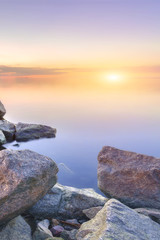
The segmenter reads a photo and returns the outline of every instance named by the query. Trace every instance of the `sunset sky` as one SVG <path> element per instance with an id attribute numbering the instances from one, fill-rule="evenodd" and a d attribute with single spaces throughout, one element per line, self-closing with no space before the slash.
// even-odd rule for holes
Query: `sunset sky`
<path id="1" fill-rule="evenodd" d="M 160 77 L 160 1 L 158 0 L 54 0 L 0 0 L 0 80 L 2 85 L 15 83 L 32 82 L 62 81 L 62 79 L 69 79 L 73 82 L 81 78 L 80 81 L 84 82 L 96 79 L 101 81 L 114 76 L 131 81 L 134 77 L 135 84 L 139 81 L 148 84 L 150 78 L 154 79 L 153 86 L 160 87 L 159 81 Z"/>

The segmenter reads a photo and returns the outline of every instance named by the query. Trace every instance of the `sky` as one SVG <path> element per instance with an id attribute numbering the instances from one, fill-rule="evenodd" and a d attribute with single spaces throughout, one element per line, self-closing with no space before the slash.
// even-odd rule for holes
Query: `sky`
<path id="1" fill-rule="evenodd" d="M 160 90 L 160 48 L 159 44 L 160 40 L 160 0 L 55 0 L 0 0 L 0 81 L 1 87 L 29 84 L 33 86 L 39 84 L 63 85 L 67 85 L 72 88 L 76 85 L 80 90 L 82 86 L 87 89 L 100 87 L 103 89 L 104 82 L 109 90 L 111 89 L 110 82 L 118 82 L 115 84 L 120 90 L 133 89 L 137 88 L 142 90 L 147 88 L 153 90 Z"/>
<path id="2" fill-rule="evenodd" d="M 159 133 L 160 111 L 159 107 L 160 95 L 160 0 L 0 0 L 0 98 L 7 110 L 6 118 L 10 121 L 35 122 L 53 126 L 62 132 L 69 131 L 68 137 L 73 132 L 77 136 L 87 137 L 92 135 L 107 137 L 115 142 L 118 138 L 120 144 L 124 141 L 124 150 L 128 143 L 132 144 L 131 150 L 135 149 L 133 145 L 141 146 L 146 141 L 150 141 L 147 146 L 153 144 L 155 148 L 159 149 Z"/>

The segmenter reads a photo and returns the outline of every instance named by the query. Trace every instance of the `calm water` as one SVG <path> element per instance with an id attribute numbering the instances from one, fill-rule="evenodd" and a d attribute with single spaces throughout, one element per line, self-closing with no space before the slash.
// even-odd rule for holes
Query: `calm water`
<path id="1" fill-rule="evenodd" d="M 113 90 L 109 92 L 103 88 L 99 89 L 80 89 L 56 87 L 33 87 L 29 86 L 11 87 L 7 86 L 0 89 L 3 103 L 6 107 L 7 111 L 6 119 L 15 123 L 19 121 L 33 123 L 40 123 L 52 126 L 57 128 L 57 137 L 54 139 L 45 139 L 24 143 L 20 143 L 20 147 L 14 147 L 12 143 L 7 145 L 8 148 L 17 149 L 30 149 L 50 157 L 56 162 L 59 167 L 58 181 L 63 184 L 78 187 L 92 187 L 97 189 L 97 156 L 103 145 L 108 145 L 123 149 L 156 156 L 160 156 L 160 97 L 159 92 L 139 91 L 123 91 Z"/>

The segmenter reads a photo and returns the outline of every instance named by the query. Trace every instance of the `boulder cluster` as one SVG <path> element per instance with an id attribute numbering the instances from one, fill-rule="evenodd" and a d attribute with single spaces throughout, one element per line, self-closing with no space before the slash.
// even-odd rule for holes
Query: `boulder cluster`
<path id="1" fill-rule="evenodd" d="M 121 150 L 107 146 L 102 148 L 98 156 L 98 186 L 105 196 L 100 195 L 92 189 L 80 189 L 62 185 L 57 182 L 57 177 L 58 169 L 56 163 L 51 159 L 29 150 L 25 150 L 19 151 L 6 149 L 0 151 L 0 240 L 104 240 L 160 240 L 160 159 L 136 153 Z M 24 124 L 20 123 L 15 127 L 13 132 L 12 124 L 8 122 L 8 135 L 5 130 L 0 130 L 8 142 L 11 136 L 18 136 L 18 131 L 22 133 L 19 141 L 24 141 L 41 137 L 51 137 L 49 127 L 38 128 L 36 124 Z M 7 121 L 2 118 L 6 112 L 2 103 L 0 103 L 0 111 L 1 121 Z M 36 129 L 33 134 L 32 129 Z"/>
<path id="2" fill-rule="evenodd" d="M 49 126 L 42 125 L 38 124 L 34 124 L 22 123 L 15 124 L 8 121 L 3 118 L 6 113 L 5 107 L 4 106 L 0 100 L 0 145 L 2 145 L 8 142 L 11 142 L 15 140 L 18 142 L 23 142 L 36 139 L 43 138 L 52 138 L 56 136 L 56 129 Z"/>
<path id="3" fill-rule="evenodd" d="M 76 236 L 76 240 L 155 240 L 160 240 L 160 163 L 160 159 L 141 154 L 121 150 L 107 146 L 103 147 L 98 156 L 98 186 L 108 199 L 107 202 L 90 221 L 83 223 Z"/>

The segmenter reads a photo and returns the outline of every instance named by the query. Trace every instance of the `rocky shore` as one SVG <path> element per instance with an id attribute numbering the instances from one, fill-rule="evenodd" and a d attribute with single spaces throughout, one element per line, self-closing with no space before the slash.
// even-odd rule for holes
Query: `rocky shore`
<path id="1" fill-rule="evenodd" d="M 0 145 L 4 144 L 8 142 L 11 142 L 15 140 L 18 142 L 24 142 L 36 139 L 45 138 L 52 138 L 56 136 L 56 129 L 49 126 L 47 126 L 39 124 L 35 124 L 21 123 L 15 124 L 8 121 L 3 118 L 6 113 L 5 107 L 4 106 L 0 100 Z"/>
<path id="2" fill-rule="evenodd" d="M 0 240 L 107 240 L 160 240 L 160 159 L 136 153 L 120 150 L 112 147 L 104 146 L 98 156 L 98 185 L 100 189 L 105 195 L 105 197 L 97 193 L 92 189 L 79 189 L 57 183 L 57 178 L 58 168 L 55 162 L 51 159 L 29 150 L 21 150 L 21 151 L 5 149 L 0 152 Z M 15 124 L 9 122 L 3 118 L 6 112 L 4 105 L 0 101 L 0 145 L 14 140 L 21 141 L 26 141 L 46 137 L 55 137 L 56 129 L 42 125 L 21 123 Z"/>

